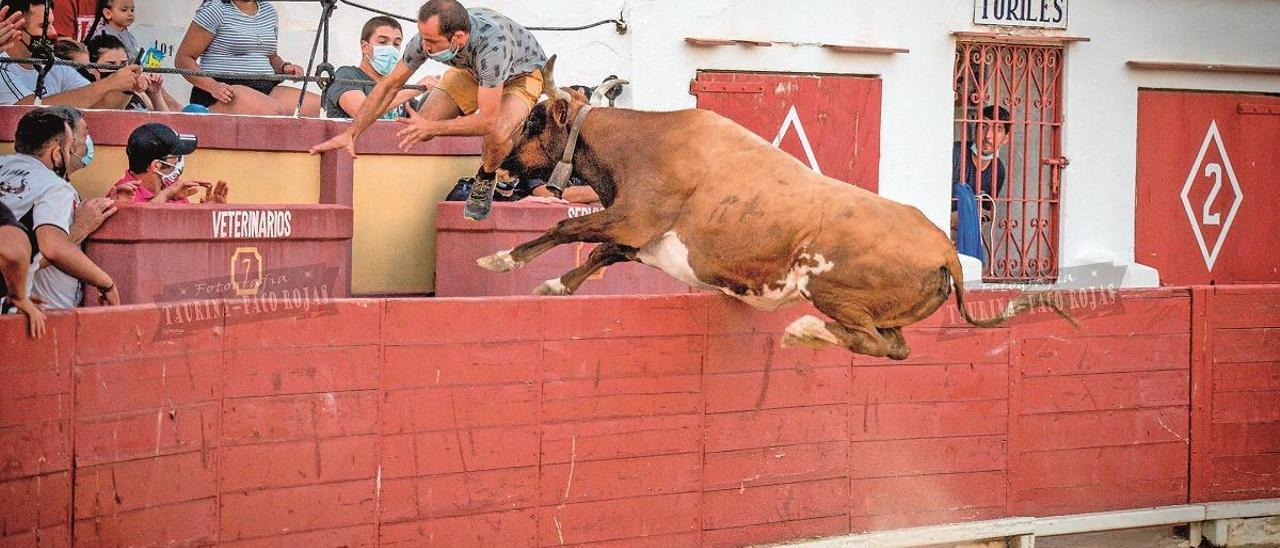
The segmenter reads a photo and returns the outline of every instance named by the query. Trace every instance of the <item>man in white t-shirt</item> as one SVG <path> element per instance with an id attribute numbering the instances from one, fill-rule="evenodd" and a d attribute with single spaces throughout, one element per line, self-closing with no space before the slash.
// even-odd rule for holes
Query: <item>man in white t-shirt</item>
<path id="1" fill-rule="evenodd" d="M 42 102 L 49 105 L 64 105 L 87 108 L 122 109 L 132 96 L 121 92 L 132 91 L 145 91 L 147 83 L 142 77 L 141 67 L 134 65 L 128 66 L 97 82 L 90 83 L 73 68 L 56 64 L 49 71 L 44 80 L 45 92 Z M 25 14 L 25 24 L 18 34 L 0 53 L 0 57 L 33 58 L 32 45 L 44 40 L 43 25 L 46 14 L 44 4 L 38 0 L 0 0 L 0 8 Z M 39 72 L 33 65 L 0 64 L 0 105 L 33 104 Z M 57 37 L 51 24 L 48 30 L 50 40 Z"/>
<path id="2" fill-rule="evenodd" d="M 119 293 L 112 278 L 81 251 L 79 244 L 114 212 L 114 202 L 106 198 L 95 199 L 82 205 L 78 194 L 68 181 L 69 175 L 88 165 L 93 160 L 93 146 L 83 114 L 71 107 L 57 106 L 33 110 L 22 117 L 15 132 L 15 154 L 0 157 L 0 202 L 9 208 L 21 223 L 36 234 L 39 253 L 33 261 L 32 294 L 52 309 L 73 308 L 79 306 L 83 292 L 81 282 L 97 288 L 101 304 L 119 305 Z"/>

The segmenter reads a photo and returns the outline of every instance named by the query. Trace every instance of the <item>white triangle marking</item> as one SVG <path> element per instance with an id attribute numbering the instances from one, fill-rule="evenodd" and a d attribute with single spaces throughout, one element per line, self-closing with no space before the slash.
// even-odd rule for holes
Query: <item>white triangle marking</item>
<path id="1" fill-rule="evenodd" d="M 792 105 L 778 133 L 773 142 L 773 146 L 778 147 L 783 140 L 788 131 L 788 129 L 794 127 L 799 137 L 808 162 L 812 170 L 821 175 L 822 173 L 804 128 L 799 118 L 795 105 Z"/>

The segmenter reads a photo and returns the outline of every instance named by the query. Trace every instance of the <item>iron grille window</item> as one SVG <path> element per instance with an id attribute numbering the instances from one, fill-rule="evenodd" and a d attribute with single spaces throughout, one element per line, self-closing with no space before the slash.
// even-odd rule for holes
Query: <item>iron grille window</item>
<path id="1" fill-rule="evenodd" d="M 1061 169 L 1067 164 L 1061 153 L 1063 47 L 964 41 L 957 43 L 954 64 L 954 105 L 953 180 L 958 176 L 974 190 L 985 257 L 983 279 L 992 282 L 1053 282 L 1058 274 Z M 986 162 L 982 157 L 988 136 L 996 146 L 994 159 Z M 1008 115 L 1007 136 L 999 143 L 1000 132 L 1004 113 Z M 953 237 L 957 219 L 953 208 Z"/>

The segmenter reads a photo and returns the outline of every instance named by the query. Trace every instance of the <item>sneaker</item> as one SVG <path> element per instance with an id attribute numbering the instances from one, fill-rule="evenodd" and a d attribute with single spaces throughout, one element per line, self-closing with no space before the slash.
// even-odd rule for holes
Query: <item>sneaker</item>
<path id="1" fill-rule="evenodd" d="M 471 191 L 464 207 L 464 216 L 468 219 L 475 221 L 480 221 L 486 218 L 489 214 L 491 210 L 493 198 L 496 186 L 496 179 L 491 178 L 487 179 L 477 178 L 471 187 Z"/>

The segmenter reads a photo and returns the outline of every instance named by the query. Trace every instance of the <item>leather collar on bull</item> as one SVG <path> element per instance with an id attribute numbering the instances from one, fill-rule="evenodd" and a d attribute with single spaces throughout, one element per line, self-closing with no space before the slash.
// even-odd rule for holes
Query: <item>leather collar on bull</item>
<path id="1" fill-rule="evenodd" d="M 574 119 L 563 156 L 555 168 L 545 186 L 558 197 L 567 186 L 573 171 L 573 158 L 579 138 L 580 130 L 588 115 L 594 107 L 588 104 L 581 107 Z"/>

